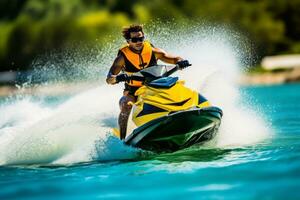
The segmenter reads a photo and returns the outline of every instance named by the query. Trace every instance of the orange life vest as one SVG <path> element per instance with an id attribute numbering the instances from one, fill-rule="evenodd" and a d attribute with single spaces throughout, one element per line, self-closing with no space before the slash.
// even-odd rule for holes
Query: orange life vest
<path id="1" fill-rule="evenodd" d="M 144 45 L 142 50 L 139 54 L 134 52 L 130 49 L 128 44 L 123 47 L 119 50 L 119 53 L 122 53 L 124 57 L 125 61 L 124 72 L 128 74 L 129 75 L 133 73 L 137 72 L 147 67 L 151 66 L 156 65 L 156 59 L 154 54 L 152 50 L 152 46 L 150 42 L 146 41 L 145 40 Z M 138 87 L 142 86 L 142 82 L 140 81 L 134 81 L 134 80 L 129 83 L 126 83 L 131 86 Z"/>

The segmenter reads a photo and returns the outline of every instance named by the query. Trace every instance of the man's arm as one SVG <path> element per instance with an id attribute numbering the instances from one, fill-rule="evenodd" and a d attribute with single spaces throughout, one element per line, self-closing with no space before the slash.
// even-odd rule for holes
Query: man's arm
<path id="1" fill-rule="evenodd" d="M 124 56 L 123 58 L 122 54 L 119 54 L 115 60 L 114 61 L 111 67 L 107 76 L 106 82 L 109 84 L 115 84 L 117 83 L 116 79 L 116 75 L 119 74 L 123 67 L 124 67 L 125 63 Z"/>
<path id="2" fill-rule="evenodd" d="M 159 48 L 153 47 L 153 51 L 155 55 L 156 58 L 162 60 L 164 62 L 171 64 L 175 64 L 179 61 L 184 60 L 181 57 L 175 56 L 169 54 L 165 51 Z"/>

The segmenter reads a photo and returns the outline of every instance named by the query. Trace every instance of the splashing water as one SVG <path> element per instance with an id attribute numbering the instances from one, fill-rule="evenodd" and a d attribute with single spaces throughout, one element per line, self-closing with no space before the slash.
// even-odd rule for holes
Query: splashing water
<path id="1" fill-rule="evenodd" d="M 216 142 L 213 146 L 222 148 L 227 147 L 250 145 L 261 141 L 270 135 L 271 131 L 264 119 L 263 114 L 258 112 L 255 105 L 251 105 L 251 102 L 244 102 L 240 95 L 237 81 L 242 71 L 242 67 L 251 61 L 249 59 L 251 52 L 250 46 L 248 41 L 236 32 L 230 31 L 225 27 L 205 27 L 200 29 L 196 26 L 189 28 L 183 27 L 179 30 L 188 30 L 186 31 L 175 31 L 170 34 L 170 29 L 164 28 L 159 32 L 163 32 L 167 35 L 172 35 L 172 39 L 169 38 L 161 43 L 159 43 L 159 35 L 157 40 L 160 45 L 158 46 L 167 46 L 168 50 L 191 61 L 193 66 L 177 74 L 181 79 L 186 80 L 186 85 L 196 90 L 205 96 L 212 104 L 222 108 L 224 114 Z"/>
<path id="2" fill-rule="evenodd" d="M 0 165 L 17 164 L 66 164 L 99 160 L 113 160 L 135 158 L 140 154 L 139 150 L 126 146 L 119 140 L 111 136 L 111 127 L 115 127 L 119 110 L 118 101 L 122 93 L 122 86 L 109 86 L 103 85 L 72 97 L 67 101 L 54 108 L 49 107 L 29 99 L 25 99 L 1 105 L 0 128 Z M 187 31 L 173 31 L 169 28 L 158 25 L 151 25 L 152 29 L 160 32 L 149 31 L 148 36 L 156 47 L 160 47 L 175 55 L 179 55 L 191 61 L 193 66 L 176 74 L 181 78 L 186 81 L 186 85 L 198 91 L 208 98 L 214 105 L 221 107 L 224 113 L 221 126 L 216 141 L 212 144 L 212 148 L 238 147 L 258 143 L 267 137 L 270 132 L 269 128 L 257 111 L 246 104 L 240 95 L 236 80 L 240 73 L 240 68 L 245 59 L 245 51 L 238 42 L 237 34 L 228 32 L 225 28 L 205 27 L 201 28 L 193 27 L 178 29 Z M 108 51 L 103 54 L 117 54 Z M 104 60 L 108 63 L 113 60 Z M 89 72 L 93 77 L 95 73 Z"/>
<path id="3" fill-rule="evenodd" d="M 97 88 L 73 97 L 68 101 L 54 109 L 50 110 L 49 108 L 41 107 L 33 102 L 23 101 L 13 104 L 14 109 L 6 109 L 9 114 L 14 113 L 11 117 L 7 117 L 6 123 L 1 124 L 1 133 L 0 138 L 1 144 L 1 151 L 0 158 L 1 164 L 42 164 L 50 163 L 57 164 L 92 161 L 93 158 L 106 160 L 109 152 L 103 147 L 107 144 L 113 143 L 108 138 L 112 121 L 116 121 L 118 110 L 117 102 L 113 103 L 115 99 L 118 99 L 118 90 L 114 91 L 108 86 L 102 86 Z M 119 152 L 116 156 L 112 153 L 110 159 L 114 159 L 123 158 L 122 151 L 126 152 L 129 147 L 125 146 L 119 141 L 115 141 L 119 146 Z M 15 122 L 11 128 L 4 126 L 11 120 L 19 118 L 20 123 Z M 129 159 L 135 153 L 132 149 L 132 155 L 128 154 Z M 21 123 L 22 120 L 28 120 L 28 122 Z M 114 143 L 110 146 L 114 147 Z"/>

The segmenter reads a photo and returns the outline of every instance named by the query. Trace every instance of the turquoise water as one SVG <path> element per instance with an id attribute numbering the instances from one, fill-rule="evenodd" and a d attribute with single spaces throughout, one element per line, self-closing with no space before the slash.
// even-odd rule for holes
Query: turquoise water
<path id="1" fill-rule="evenodd" d="M 119 148 L 119 144 L 116 140 L 113 145 L 106 145 L 105 148 L 113 148 L 117 146 L 119 150 L 115 154 L 132 153 L 135 155 L 124 159 L 118 159 L 114 156 L 110 159 L 97 159 L 87 162 L 60 164 L 27 165 L 0 166 L 0 199 L 176 199 L 300 199 L 300 103 L 300 84 L 288 84 L 286 85 L 242 88 L 241 90 L 244 95 L 244 99 L 250 99 L 267 121 L 266 126 L 270 126 L 272 133 L 266 138 L 258 142 L 249 145 L 208 148 L 203 149 L 196 147 L 180 152 L 169 154 L 135 156 L 141 153 L 125 147 Z M 55 107 L 68 100 L 68 97 L 45 98 L 40 105 L 50 108 Z M 6 124 L 1 127 L 2 134 L 9 134 L 16 124 L 20 123 L 15 115 Z M 10 113 L 9 106 L 2 100 L 1 110 Z M 18 143 L 21 151 L 29 151 L 27 146 Z M 111 123 L 116 119 L 107 117 L 106 123 Z M 245 128 L 256 130 L 252 127 L 245 124 Z M 31 101 L 42 102 L 39 98 Z M 44 109 L 39 114 L 47 113 Z M 31 157 L 41 156 L 37 153 Z M 18 153 L 12 154 L 17 156 L 22 153 Z"/>

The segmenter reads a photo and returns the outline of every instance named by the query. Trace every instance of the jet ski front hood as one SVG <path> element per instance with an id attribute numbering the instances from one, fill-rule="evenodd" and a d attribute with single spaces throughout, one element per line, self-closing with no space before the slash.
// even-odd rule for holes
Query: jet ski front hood
<path id="1" fill-rule="evenodd" d="M 135 129 L 131 134 L 126 137 L 125 142 L 126 144 L 137 147 L 147 150 L 158 152 L 169 152 L 176 151 L 196 144 L 202 143 L 211 139 L 214 137 L 220 125 L 221 120 L 222 116 L 222 110 L 216 107 L 208 107 L 204 108 L 193 108 L 189 110 L 175 112 L 165 116 L 158 118 L 147 123 Z"/>

